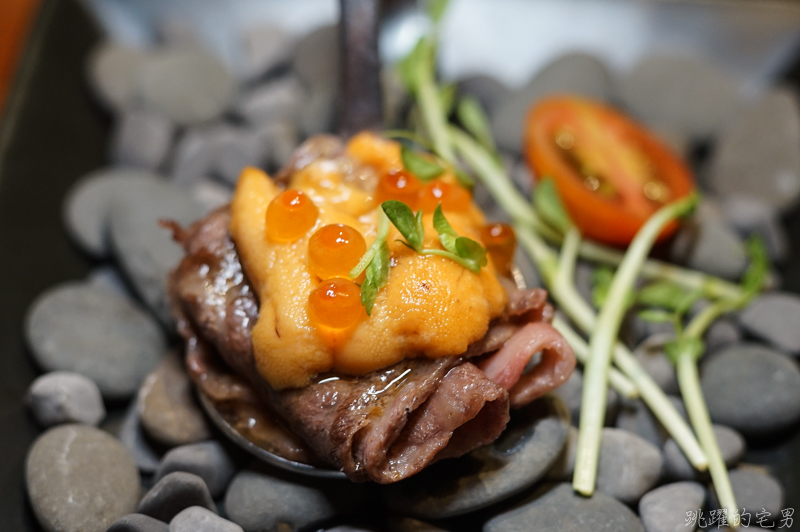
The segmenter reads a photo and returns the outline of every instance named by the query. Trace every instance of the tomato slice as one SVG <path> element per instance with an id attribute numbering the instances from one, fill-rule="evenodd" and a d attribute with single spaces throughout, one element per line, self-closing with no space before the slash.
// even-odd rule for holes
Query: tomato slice
<path id="1" fill-rule="evenodd" d="M 690 194 L 694 189 L 693 177 L 687 166 L 656 137 L 624 115 L 602 104 L 574 96 L 555 96 L 539 101 L 528 113 L 524 138 L 525 155 L 536 179 L 552 177 L 561 198 L 571 218 L 586 237 L 623 247 L 627 245 L 647 219 L 663 205 Z M 673 223 L 666 227 L 658 239 L 663 240 L 675 231 L 679 224 Z"/>

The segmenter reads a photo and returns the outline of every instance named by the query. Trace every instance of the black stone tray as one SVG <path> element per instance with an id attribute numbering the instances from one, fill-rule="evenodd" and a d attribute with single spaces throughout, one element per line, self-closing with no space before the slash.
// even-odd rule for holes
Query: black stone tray
<path id="1" fill-rule="evenodd" d="M 87 54 L 101 37 L 101 32 L 77 0 L 45 0 L 29 41 L 18 77 L 0 126 L 0 302 L 0 532 L 41 531 L 25 497 L 23 470 L 27 449 L 41 431 L 22 403 L 28 384 L 40 373 L 29 355 L 23 336 L 23 321 L 26 310 L 34 298 L 46 288 L 62 281 L 84 278 L 95 264 L 70 242 L 61 224 L 61 204 L 68 187 L 84 174 L 105 164 L 111 117 L 95 103 L 87 85 L 84 66 Z M 794 430 L 785 437 L 752 446 L 744 458 L 746 462 L 765 465 L 783 484 L 786 495 L 784 506 L 800 510 L 800 431 Z M 800 293 L 800 210 L 785 219 L 793 246 L 791 257 L 781 269 L 785 289 Z M 800 87 L 800 52 L 794 66 L 783 78 L 795 87 Z"/>

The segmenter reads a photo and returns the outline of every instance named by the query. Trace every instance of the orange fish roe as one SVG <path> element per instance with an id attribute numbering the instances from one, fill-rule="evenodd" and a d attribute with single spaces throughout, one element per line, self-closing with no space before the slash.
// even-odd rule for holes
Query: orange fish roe
<path id="1" fill-rule="evenodd" d="M 310 294 L 308 299 L 309 319 L 314 326 L 321 326 L 333 329 L 345 329 L 353 325 L 360 319 L 367 315 L 360 301 L 361 293 L 360 287 L 350 280 L 341 278 L 333 278 L 320 283 Z"/>
<path id="2" fill-rule="evenodd" d="M 376 198 L 379 205 L 388 200 L 396 200 L 401 201 L 407 204 L 414 210 L 416 210 L 421 187 L 420 181 L 414 176 L 404 170 L 384 174 L 378 184 L 376 192 Z"/>
<path id="3" fill-rule="evenodd" d="M 496 223 L 484 226 L 481 231 L 481 238 L 494 264 L 498 271 L 505 275 L 509 275 L 514 256 L 516 244 L 516 237 L 513 229 L 510 225 L 502 223 Z"/>
<path id="4" fill-rule="evenodd" d="M 287 190 L 274 198 L 268 206 L 266 215 L 267 221 L 267 235 L 270 240 L 277 242 L 292 242 L 306 234 L 315 224 L 319 213 L 318 209 L 311 199 L 300 190 Z"/>
<path id="5" fill-rule="evenodd" d="M 359 261 L 366 251 L 366 243 L 360 232 L 351 226 L 340 224 L 331 224 L 318 229 L 310 238 L 308 246 L 308 261 L 310 270 L 323 280 L 338 277 L 346 278 Z"/>
<path id="6" fill-rule="evenodd" d="M 432 213 L 440 202 L 444 212 L 463 212 L 469 209 L 471 202 L 471 196 L 465 189 L 458 185 L 448 183 L 441 181 L 434 181 L 423 188 L 420 193 L 418 207 L 427 213 Z"/>

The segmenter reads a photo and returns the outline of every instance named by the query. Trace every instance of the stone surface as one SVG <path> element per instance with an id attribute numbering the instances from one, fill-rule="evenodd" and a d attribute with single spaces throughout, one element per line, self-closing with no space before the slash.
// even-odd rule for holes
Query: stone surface
<path id="1" fill-rule="evenodd" d="M 137 466 L 142 473 L 149 474 L 155 472 L 159 465 L 160 461 L 159 455 L 148 440 L 142 428 L 139 409 L 137 401 L 132 401 L 126 413 L 121 427 L 118 436 L 120 440 L 125 447 L 131 454 Z"/>
<path id="2" fill-rule="evenodd" d="M 425 522 L 416 519 L 405 517 L 392 517 L 387 522 L 388 532 L 446 532 L 445 530 Z"/>
<path id="3" fill-rule="evenodd" d="M 268 164 L 274 169 L 279 169 L 286 164 L 299 144 L 299 131 L 297 125 L 292 121 L 284 120 L 258 126 L 257 130 L 263 141 L 268 148 Z"/>
<path id="4" fill-rule="evenodd" d="M 553 392 L 557 396 L 563 401 L 569 410 L 571 415 L 572 424 L 577 426 L 580 418 L 580 409 L 582 397 L 583 380 L 581 370 L 576 368 L 568 380 Z M 612 424 L 616 416 L 619 409 L 619 395 L 612 388 L 608 388 L 605 419 L 607 424 Z"/>
<path id="5" fill-rule="evenodd" d="M 193 474 L 182 472 L 173 472 L 158 481 L 144 496 L 139 504 L 137 512 L 150 516 L 164 522 L 169 522 L 184 509 L 194 506 L 199 506 L 216 513 L 216 508 L 207 487 L 201 478 Z"/>
<path id="6" fill-rule="evenodd" d="M 660 55 L 649 55 L 633 68 L 631 72 L 621 80 L 620 87 L 624 104 L 633 114 L 650 126 L 663 130 L 670 130 L 692 138 L 704 138 L 713 135 L 739 108 L 738 84 L 715 64 L 701 58 Z"/>
<path id="7" fill-rule="evenodd" d="M 140 491 L 139 476 L 132 458 L 124 447 L 113 437 L 94 427 L 70 424 L 51 429 L 39 436 L 28 453 L 25 470 L 25 481 L 32 508 L 40 524 L 47 532 L 104 532 L 115 520 L 135 510 Z"/>
<path id="8" fill-rule="evenodd" d="M 781 351 L 795 355 L 800 353 L 800 299 L 797 295 L 783 292 L 770 292 L 760 296 L 738 314 L 739 318 L 739 323 L 745 331 L 767 342 Z"/>
<path id="9" fill-rule="evenodd" d="M 638 505 L 640 517 L 646 532 L 672 532 L 681 531 L 694 532 L 697 526 L 689 528 L 686 524 L 686 518 L 687 512 L 694 511 L 704 508 L 706 492 L 703 486 L 695 482 L 679 482 L 659 487 L 649 492 L 643 496 Z"/>
<path id="10" fill-rule="evenodd" d="M 247 80 L 259 78 L 277 66 L 287 61 L 291 54 L 294 38 L 285 29 L 275 25 L 263 25 L 246 30 L 242 39 L 242 62 L 237 74 Z"/>
<path id="11" fill-rule="evenodd" d="M 118 269 L 112 266 L 99 266 L 91 271 L 87 277 L 86 282 L 91 285 L 100 288 L 109 290 L 118 295 L 129 297 L 130 295 L 128 288 Z"/>
<path id="12" fill-rule="evenodd" d="M 171 447 L 194 443 L 208 439 L 211 435 L 210 429 L 205 417 L 194 397 L 192 385 L 181 360 L 170 354 L 162 362 L 145 380 L 141 388 L 137 399 L 141 414 L 141 422 L 148 435 L 161 444 Z"/>
<path id="13" fill-rule="evenodd" d="M 297 78 L 289 76 L 254 87 L 241 95 L 234 108 L 237 114 L 252 124 L 267 123 L 286 119 L 295 120 L 305 96 L 305 89 Z"/>
<path id="14" fill-rule="evenodd" d="M 128 299 L 101 288 L 82 283 L 70 282 L 53 287 L 40 294 L 27 312 L 25 330 L 27 339 L 37 363 L 47 371 L 69 371 L 82 374 L 95 382 L 106 398 L 123 398 L 131 395 L 145 376 L 160 360 L 165 350 L 165 342 L 160 328 L 151 318 Z"/>
<path id="15" fill-rule="evenodd" d="M 740 468 L 729 471 L 729 476 L 735 499 L 738 507 L 747 509 L 752 515 L 752 523 L 756 525 L 756 513 L 765 510 L 771 514 L 771 519 L 780 518 L 784 500 L 783 489 L 778 480 L 765 472 L 752 468 Z M 715 491 L 711 485 L 710 502 L 713 508 L 719 507 Z"/>
<path id="16" fill-rule="evenodd" d="M 597 490 L 605 493 L 627 504 L 634 504 L 659 481 L 663 464 L 663 457 L 661 451 L 655 446 L 633 433 L 615 428 L 603 428 L 597 479 Z"/>
<path id="17" fill-rule="evenodd" d="M 227 520 L 219 516 L 205 508 L 198 506 L 192 506 L 182 511 L 173 518 L 169 525 L 169 532 L 242 532 L 243 529 L 238 525 Z"/>
<path id="18" fill-rule="evenodd" d="M 51 372 L 36 379 L 29 388 L 26 397 L 26 402 L 39 423 L 45 427 L 63 423 L 79 423 L 96 426 L 104 418 L 106 413 L 100 391 L 96 384 L 85 376 L 76 373 L 66 372 Z"/>
<path id="19" fill-rule="evenodd" d="M 530 486 L 544 476 L 560 455 L 567 438 L 569 426 L 565 406 L 556 397 L 548 397 L 512 413 L 512 418 L 503 434 L 494 442 L 457 459 L 443 460 L 402 482 L 384 487 L 381 493 L 387 505 L 398 513 L 423 518 L 443 518 L 461 514 L 484 507 L 511 496 Z"/>
<path id="20" fill-rule="evenodd" d="M 664 445 L 663 449 L 664 457 L 664 473 L 667 478 L 675 480 L 699 480 L 707 477 L 694 469 L 674 440 L 670 438 Z M 733 429 L 722 425 L 712 425 L 724 461 L 729 468 L 736 466 L 741 459 L 746 449 L 746 443 L 742 435 Z"/>
<path id="21" fill-rule="evenodd" d="M 321 90 L 335 91 L 338 86 L 339 72 L 339 55 L 340 49 L 339 42 L 338 25 L 319 27 L 302 37 L 293 51 L 291 60 L 293 72 L 298 76 L 300 80 L 314 92 Z"/>
<path id="22" fill-rule="evenodd" d="M 747 265 L 747 258 L 744 245 L 740 237 L 730 228 L 721 221 L 709 216 L 698 216 L 684 223 L 675 238 L 671 252 L 671 259 L 676 262 L 698 270 L 732 280 L 738 279 L 744 271 Z"/>
<path id="23" fill-rule="evenodd" d="M 571 480 L 574 472 L 575 460 L 577 447 L 578 429 L 570 425 L 567 440 L 561 453 L 548 472 L 546 476 L 546 480 L 559 481 L 566 481 Z"/>
<path id="24" fill-rule="evenodd" d="M 173 318 L 167 292 L 167 279 L 170 272 L 184 256 L 183 248 L 173 241 L 171 231 L 159 225 L 160 220 L 167 219 L 177 222 L 185 227 L 203 215 L 204 209 L 195 202 L 187 192 L 167 182 L 152 180 L 139 182 L 127 188 L 125 196 L 115 195 L 110 203 L 109 210 L 112 246 L 121 266 L 141 297 L 162 322 L 172 330 Z"/>
<path id="25" fill-rule="evenodd" d="M 307 100 L 301 107 L 298 123 L 299 128 L 302 134 L 307 137 L 323 133 L 332 132 L 338 112 L 338 94 L 330 90 L 318 89 L 311 93 Z"/>
<path id="26" fill-rule="evenodd" d="M 615 427 L 635 434 L 655 446 L 660 448 L 667 437 L 665 431 L 659 422 L 654 416 L 648 407 L 641 400 L 637 400 L 631 403 L 623 405 L 618 412 L 615 422 Z"/>
<path id="27" fill-rule="evenodd" d="M 265 468 L 257 467 L 239 472 L 230 484 L 225 497 L 225 511 L 229 519 L 238 524 L 247 532 L 258 532 L 264 530 L 303 530 L 332 517 L 341 511 L 351 510 L 363 501 L 364 495 L 361 486 L 339 481 L 329 482 L 322 479 L 311 479 L 294 477 L 290 480 L 266 473 Z"/>
<path id="28" fill-rule="evenodd" d="M 743 195 L 761 199 L 783 211 L 787 210 L 795 204 L 800 193 L 800 110 L 795 96 L 789 89 L 772 89 L 760 102 L 733 116 L 734 120 L 720 137 L 710 165 L 709 184 L 713 191 L 724 197 Z"/>
<path id="29" fill-rule="evenodd" d="M 529 532 L 534 522 L 537 530 L 550 530 L 562 532 L 607 531 L 622 532 L 643 532 L 644 528 L 635 514 L 625 505 L 602 493 L 596 493 L 590 498 L 582 497 L 574 492 L 571 485 L 565 483 L 549 487 L 549 491 L 540 490 L 532 500 L 516 508 L 493 517 L 484 525 L 483 532 Z"/>
<path id="30" fill-rule="evenodd" d="M 596 57 L 582 53 L 570 53 L 558 57 L 536 73 L 529 83 L 521 89 L 508 93 L 495 107 L 491 116 L 491 124 L 498 147 L 516 153 L 521 153 L 523 122 L 531 105 L 544 96 L 563 93 L 585 96 L 601 101 L 608 100 L 612 97 L 614 83 L 606 66 Z"/>
<path id="31" fill-rule="evenodd" d="M 131 108 L 136 102 L 139 80 L 142 68 L 149 56 L 145 53 L 109 42 L 105 42 L 97 46 L 92 52 L 88 61 L 88 79 L 98 98 L 109 107 L 116 110 L 123 110 Z"/>
<path id="32" fill-rule="evenodd" d="M 635 356 L 645 370 L 662 389 L 668 394 L 680 394 L 675 367 L 667 357 L 664 351 L 664 347 L 666 343 L 674 339 L 674 335 L 670 334 L 660 334 L 651 336 L 638 345 L 634 351 Z"/>
<path id="33" fill-rule="evenodd" d="M 788 427 L 800 419 L 800 371 L 794 361 L 766 347 L 750 344 L 730 346 L 701 365 L 701 384 L 712 420 L 716 423 L 727 425 L 747 435 L 761 435 Z"/>
<path id="34" fill-rule="evenodd" d="M 190 191 L 192 198 L 208 213 L 222 206 L 230 203 L 233 193 L 229 186 L 222 184 L 208 178 L 201 178 L 191 186 Z"/>
<path id="35" fill-rule="evenodd" d="M 157 113 L 166 115 L 179 125 L 192 125 L 209 121 L 221 115 L 230 104 L 235 94 L 236 84 L 225 66 L 213 56 L 198 47 L 178 47 L 176 48 L 163 48 L 159 53 L 152 55 L 142 68 L 139 86 L 139 93 L 147 108 Z"/>
<path id="36" fill-rule="evenodd" d="M 481 105 L 485 113 L 490 114 L 499 102 L 503 100 L 510 91 L 503 83 L 492 77 L 487 75 L 480 74 L 467 77 L 462 79 L 457 82 L 457 89 L 460 95 L 475 98 Z"/>
<path id="37" fill-rule="evenodd" d="M 247 166 L 262 167 L 267 162 L 269 153 L 269 146 L 263 134 L 256 129 L 228 127 L 221 137 L 217 146 L 217 152 L 212 170 L 229 184 L 233 185 L 237 183 L 242 170 Z"/>
<path id="38" fill-rule="evenodd" d="M 134 513 L 125 516 L 115 522 L 108 528 L 107 532 L 168 532 L 169 526 L 163 522 L 146 515 Z"/>
<path id="39" fill-rule="evenodd" d="M 100 258 L 108 256 L 111 252 L 109 234 L 109 203 L 116 194 L 125 195 L 128 188 L 136 186 L 138 182 L 158 179 L 156 175 L 144 170 L 121 168 L 105 168 L 88 174 L 73 185 L 70 189 L 63 204 L 62 218 L 67 231 L 83 250 L 96 257 Z"/>
<path id="40" fill-rule="evenodd" d="M 731 196 L 725 200 L 722 207 L 726 222 L 745 238 L 755 235 L 762 239 L 771 260 L 780 261 L 784 259 L 788 251 L 788 236 L 779 219 L 779 213 L 776 208 L 763 200 L 752 196 Z"/>
<path id="41" fill-rule="evenodd" d="M 220 146 L 225 139 L 229 126 L 220 124 L 211 125 L 189 128 L 176 144 L 171 164 L 171 170 L 170 174 L 174 183 L 181 186 L 188 186 L 204 178 L 208 178 L 213 172 L 216 159 Z"/>
<path id="42" fill-rule="evenodd" d="M 151 112 L 140 110 L 122 112 L 116 119 L 111 141 L 111 160 L 115 165 L 128 166 L 149 169 L 156 169 L 162 165 L 170 149 L 175 130 L 174 124 L 165 116 Z"/>
<path id="43" fill-rule="evenodd" d="M 212 497 L 216 499 L 222 495 L 236 471 L 235 465 L 231 458 L 220 443 L 216 441 L 207 441 L 175 448 L 166 453 L 156 473 L 156 480 L 159 480 L 169 473 L 176 471 L 182 471 L 194 474 L 202 478 L 208 487 Z"/>
<path id="44" fill-rule="evenodd" d="M 742 337 L 741 333 L 738 328 L 730 319 L 723 318 L 716 321 L 710 326 L 705 334 L 704 339 L 706 346 L 706 352 L 709 353 L 730 345 L 736 344 L 741 341 Z"/>

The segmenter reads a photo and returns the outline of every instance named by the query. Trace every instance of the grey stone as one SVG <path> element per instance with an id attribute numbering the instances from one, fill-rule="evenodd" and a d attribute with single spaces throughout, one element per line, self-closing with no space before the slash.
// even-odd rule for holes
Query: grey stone
<path id="1" fill-rule="evenodd" d="M 387 505 L 398 513 L 423 518 L 444 518 L 476 510 L 512 496 L 530 486 L 545 475 L 559 457 L 566 442 L 569 425 L 565 405 L 555 397 L 549 397 L 512 412 L 512 418 L 504 433 L 494 442 L 457 459 L 440 461 L 405 481 L 384 487 L 382 494 Z"/>
<path id="2" fill-rule="evenodd" d="M 638 345 L 653 337 L 660 338 L 665 338 L 670 336 L 674 336 L 674 325 L 670 322 L 654 322 L 643 319 L 639 314 L 638 309 L 633 309 L 626 314 L 622 327 L 621 336 L 624 342 L 629 345 Z"/>
<path id="3" fill-rule="evenodd" d="M 115 522 L 108 528 L 107 532 L 168 532 L 169 526 L 163 522 L 146 515 L 134 513 L 125 516 Z"/>
<path id="4" fill-rule="evenodd" d="M 117 519 L 135 510 L 140 491 L 139 475 L 133 460 L 125 448 L 112 436 L 94 427 L 70 424 L 52 428 L 38 437 L 31 448 L 26 459 L 25 476 L 27 491 L 34 512 L 40 524 L 47 532 L 103 532 Z"/>
<path id="5" fill-rule="evenodd" d="M 493 517 L 483 527 L 483 532 L 529 532 L 534 522 L 537 530 L 557 530 L 561 532 L 609 531 L 620 532 L 644 532 L 642 524 L 634 513 L 625 505 L 602 493 L 596 493 L 590 498 L 586 498 L 574 492 L 571 485 L 567 483 L 541 489 L 532 500 L 516 508 Z"/>
<path id="6" fill-rule="evenodd" d="M 582 397 L 583 381 L 582 372 L 576 368 L 568 380 L 553 392 L 557 396 L 565 403 L 570 412 L 573 425 L 577 426 L 579 422 Z M 607 393 L 605 419 L 607 424 L 613 424 L 619 409 L 619 395 L 610 387 Z"/>
<path id="7" fill-rule="evenodd" d="M 301 107 L 298 123 L 299 128 L 302 134 L 307 137 L 323 133 L 332 132 L 338 111 L 337 106 L 338 95 L 333 91 L 324 89 L 315 89 Z"/>
<path id="8" fill-rule="evenodd" d="M 208 487 L 212 497 L 216 499 L 222 495 L 236 471 L 236 467 L 231 458 L 220 443 L 216 441 L 207 441 L 183 446 L 175 448 L 166 453 L 156 473 L 156 481 L 168 474 L 175 471 L 182 471 L 192 473 L 202 478 Z"/>
<path id="9" fill-rule="evenodd" d="M 237 183 L 242 170 L 247 166 L 260 167 L 264 166 L 268 159 L 268 144 L 264 136 L 257 129 L 227 127 L 217 146 L 218 151 L 212 168 L 216 174 L 232 186 Z"/>
<path id="10" fill-rule="evenodd" d="M 202 38 L 198 33 L 197 28 L 185 17 L 174 15 L 161 16 L 156 23 L 157 37 L 161 48 L 175 48 L 196 47 L 201 45 Z"/>
<path id="11" fill-rule="evenodd" d="M 127 190 L 141 182 L 157 179 L 157 175 L 144 170 L 117 168 L 106 168 L 88 174 L 71 187 L 63 204 L 62 218 L 69 234 L 85 251 L 98 258 L 107 257 L 111 252 L 109 235 L 109 206 L 112 198 L 117 194 L 125 195 Z"/>
<path id="12" fill-rule="evenodd" d="M 358 485 L 326 482 L 319 479 L 309 480 L 298 478 L 290 480 L 267 474 L 261 469 L 248 469 L 237 473 L 230 485 L 225 496 L 225 511 L 229 519 L 238 524 L 247 532 L 274 531 L 295 531 L 308 528 L 334 516 L 345 507 L 355 508 L 363 499 L 363 493 Z"/>
<path id="13" fill-rule="evenodd" d="M 761 435 L 788 427 L 800 419 L 800 371 L 794 361 L 766 347 L 745 344 L 731 346 L 701 365 L 701 384 L 712 420 L 716 423 L 727 425 L 747 435 L 757 434 Z"/>
<path id="14" fill-rule="evenodd" d="M 198 506 L 192 506 L 182 511 L 173 518 L 169 525 L 169 532 L 241 532 L 244 530 L 240 526 L 219 516 L 205 508 Z"/>
<path id="15" fill-rule="evenodd" d="M 126 285 L 125 281 L 121 276 L 119 271 L 114 266 L 99 266 L 91 271 L 85 281 L 92 286 L 108 290 L 118 295 L 130 297 L 130 294 Z"/>
<path id="16" fill-rule="evenodd" d="M 658 448 L 637 435 L 627 431 L 613 428 L 603 428 L 597 477 L 597 490 L 605 493 L 627 504 L 634 504 L 649 490 L 657 483 L 661 475 L 663 463 L 663 455 Z"/>
<path id="17" fill-rule="evenodd" d="M 735 344 L 741 341 L 742 335 L 738 328 L 731 320 L 723 318 L 716 321 L 710 326 L 705 334 L 704 339 L 707 352 L 712 352 L 727 346 Z"/>
<path id="18" fill-rule="evenodd" d="M 167 117 L 152 112 L 141 110 L 123 111 L 117 118 L 111 140 L 111 161 L 116 165 L 136 167 L 154 170 L 163 164 L 170 149 L 175 131 L 175 126 Z"/>
<path id="19" fill-rule="evenodd" d="M 139 90 L 142 99 L 148 109 L 167 116 L 176 123 L 182 125 L 192 125 L 209 121 L 219 117 L 231 103 L 235 93 L 236 85 L 226 67 L 216 58 L 198 47 L 181 47 L 171 49 L 167 48 L 151 57 L 142 67 Z"/>
<path id="20" fill-rule="evenodd" d="M 321 90 L 328 92 L 335 92 L 338 87 L 339 79 L 339 55 L 340 51 L 338 26 L 333 25 L 319 28 L 302 37 L 294 50 L 291 61 L 293 71 L 300 79 L 304 83 L 314 92 Z"/>
<path id="21" fill-rule="evenodd" d="M 668 394 L 680 394 L 675 367 L 667 357 L 664 351 L 664 346 L 675 337 L 673 334 L 658 334 L 647 338 L 642 343 L 638 345 L 634 351 L 635 356 L 645 370 L 662 389 Z"/>
<path id="22" fill-rule="evenodd" d="M 795 95 L 787 89 L 773 89 L 759 102 L 734 116 L 735 120 L 725 130 L 720 137 L 711 162 L 708 178 L 711 190 L 724 197 L 743 195 L 761 199 L 783 211 L 795 205 L 800 192 L 800 111 Z"/>
<path id="23" fill-rule="evenodd" d="M 563 448 L 561 453 L 548 472 L 546 476 L 546 480 L 559 481 L 567 481 L 572 478 L 574 471 L 576 453 L 577 447 L 578 430 L 575 426 L 570 426 L 566 443 Z"/>
<path id="24" fill-rule="evenodd" d="M 656 447 L 661 447 L 667 437 L 663 428 L 647 406 L 640 400 L 636 400 L 631 404 L 627 404 L 622 407 L 617 415 L 615 423 L 615 427 L 635 434 Z"/>
<path id="25" fill-rule="evenodd" d="M 650 55 L 641 61 L 621 82 L 621 93 L 625 106 L 636 116 L 652 127 L 674 131 L 690 138 L 704 138 L 713 135 L 739 108 L 738 86 L 730 76 L 716 65 L 699 57 L 686 57 L 659 55 Z"/>
<path id="26" fill-rule="evenodd" d="M 257 130 L 263 141 L 268 148 L 268 162 L 270 166 L 277 169 L 282 168 L 290 159 L 295 150 L 299 144 L 299 132 L 296 124 L 292 121 L 285 121 L 285 120 L 258 126 Z"/>
<path id="27" fill-rule="evenodd" d="M 777 209 L 762 199 L 751 196 L 730 196 L 723 202 L 723 211 L 726 222 L 745 238 L 755 235 L 761 238 L 765 246 L 770 259 L 774 261 L 780 261 L 784 259 L 788 251 L 788 236 L 780 221 Z"/>
<path id="28" fill-rule="evenodd" d="M 800 299 L 797 295 L 783 292 L 769 292 L 758 297 L 747 307 L 739 313 L 739 322 L 745 331 L 767 342 L 781 351 L 795 355 L 800 353 Z"/>
<path id="29" fill-rule="evenodd" d="M 457 82 L 457 89 L 460 95 L 472 97 L 478 101 L 485 112 L 489 115 L 497 104 L 503 100 L 509 92 L 509 89 L 501 82 L 490 76 L 480 74 L 467 77 L 462 79 Z"/>
<path id="30" fill-rule="evenodd" d="M 194 443 L 209 439 L 211 435 L 209 426 L 194 397 L 191 382 L 181 362 L 176 356 L 171 355 L 164 358 L 163 362 L 144 380 L 137 399 L 141 414 L 141 422 L 148 435 L 158 442 L 171 447 Z"/>
<path id="31" fill-rule="evenodd" d="M 132 401 L 127 411 L 118 436 L 120 440 L 125 447 L 131 454 L 139 470 L 146 474 L 154 473 L 160 464 L 160 459 L 159 454 L 155 451 L 145 435 L 141 423 L 139 408 L 137 401 Z"/>
<path id="32" fill-rule="evenodd" d="M 738 507 L 747 509 L 752 514 L 751 523 L 756 524 L 756 513 L 765 510 L 771 514 L 771 519 L 780 518 L 784 499 L 783 489 L 780 483 L 773 476 L 754 468 L 747 468 L 743 467 L 729 471 L 729 476 L 735 499 Z M 716 508 L 720 507 L 714 488 L 711 485 L 710 494 L 711 507 Z"/>
<path id="33" fill-rule="evenodd" d="M 530 107 L 540 98 L 557 93 L 569 93 L 585 96 L 603 101 L 611 99 L 614 83 L 606 66 L 596 57 L 582 53 L 570 53 L 557 58 L 538 72 L 524 88 L 509 93 L 497 104 L 491 116 L 491 122 L 496 142 L 499 147 L 520 154 L 523 134 L 523 123 Z"/>
<path id="34" fill-rule="evenodd" d="M 741 239 L 734 231 L 722 222 L 706 216 L 698 216 L 684 223 L 675 238 L 671 252 L 672 260 L 698 270 L 732 280 L 738 279 L 744 271 L 747 265 L 747 258 L 745 248 Z"/>
<path id="35" fill-rule="evenodd" d="M 277 66 L 289 60 L 294 42 L 294 38 L 284 29 L 276 25 L 264 25 L 255 27 L 245 31 L 242 41 L 242 58 L 241 65 L 237 73 L 242 78 L 248 80 L 259 78 Z"/>
<path id="36" fill-rule="evenodd" d="M 694 532 L 697 526 L 688 527 L 686 523 L 687 512 L 694 511 L 696 512 L 704 507 L 706 493 L 703 486 L 695 482 L 679 482 L 659 487 L 649 492 L 643 496 L 639 503 L 639 513 L 646 532 L 672 532 L 681 531 Z"/>
<path id="37" fill-rule="evenodd" d="M 690 463 L 674 440 L 670 438 L 664 445 L 663 451 L 664 455 L 664 473 L 667 478 L 675 480 L 702 480 L 706 475 L 700 473 Z M 733 429 L 722 425 L 713 425 L 713 430 L 724 461 L 729 468 L 736 466 L 741 459 L 746 449 L 746 444 L 742 435 Z"/>
<path id="38" fill-rule="evenodd" d="M 45 427 L 63 423 L 80 423 L 96 426 L 104 418 L 106 413 L 100 391 L 96 384 L 85 376 L 76 373 L 66 372 L 51 372 L 36 379 L 29 388 L 26 397 L 26 402 L 33 412 L 38 422 Z"/>
<path id="39" fill-rule="evenodd" d="M 173 183 L 182 186 L 188 186 L 212 174 L 220 146 L 224 143 L 229 126 L 220 124 L 189 128 L 176 144 L 170 172 Z"/>
<path id="40" fill-rule="evenodd" d="M 70 282 L 53 287 L 40 294 L 28 311 L 25 329 L 27 339 L 37 363 L 46 371 L 70 371 L 84 375 L 96 383 L 106 398 L 124 398 L 131 395 L 145 376 L 158 362 L 164 354 L 165 344 L 162 332 L 156 323 L 130 300 L 106 290 L 83 283 Z"/>
<path id="41" fill-rule="evenodd" d="M 142 68 L 148 58 L 148 54 L 137 50 L 108 42 L 104 42 L 96 47 L 92 52 L 88 61 L 88 78 L 95 93 L 104 104 L 113 109 L 124 110 L 130 108 L 136 104 L 139 80 Z"/>
<path id="42" fill-rule="evenodd" d="M 384 65 L 381 70 L 381 87 L 383 102 L 383 119 L 384 127 L 389 128 L 403 128 L 404 112 L 407 108 L 410 98 L 405 86 L 401 79 L 397 68 L 392 65 Z"/>
<path id="43" fill-rule="evenodd" d="M 128 187 L 125 196 L 115 195 L 110 203 L 111 237 L 113 248 L 122 268 L 143 300 L 165 325 L 171 328 L 173 321 L 171 306 L 167 292 L 167 281 L 169 273 L 177 265 L 184 255 L 182 247 L 172 239 L 171 231 L 159 225 L 159 220 L 168 219 L 186 226 L 203 215 L 204 209 L 195 202 L 187 192 L 167 182 L 153 180 L 137 182 L 135 186 Z"/>
<path id="44" fill-rule="evenodd" d="M 200 477 L 186 472 L 174 472 L 167 475 L 157 482 L 144 496 L 138 506 L 137 512 L 150 516 L 164 522 L 169 522 L 184 509 L 194 506 L 202 507 L 216 513 L 216 508 L 206 485 Z"/>
<path id="45" fill-rule="evenodd" d="M 446 532 L 445 530 L 425 522 L 415 519 L 407 517 L 392 517 L 387 522 L 388 532 Z"/>
<path id="46" fill-rule="evenodd" d="M 580 261 L 576 264 L 575 275 L 575 285 L 578 292 L 586 302 L 593 306 L 593 302 L 592 293 L 594 284 L 593 281 L 594 267 L 589 263 Z"/>
<path id="47" fill-rule="evenodd" d="M 230 187 L 207 178 L 202 178 L 193 184 L 190 189 L 191 196 L 197 203 L 203 207 L 206 213 L 208 213 L 222 206 L 230 203 L 233 193 Z"/>
<path id="48" fill-rule="evenodd" d="M 296 120 L 300 106 L 305 98 L 305 89 L 296 77 L 289 76 L 257 86 L 242 94 L 234 108 L 237 114 L 252 124 L 259 124 L 285 120 Z"/>
<path id="49" fill-rule="evenodd" d="M 337 526 L 333 528 L 327 529 L 326 528 L 325 532 L 375 532 L 375 529 L 369 528 L 356 527 L 347 525 L 340 525 L 342 526 Z"/>

